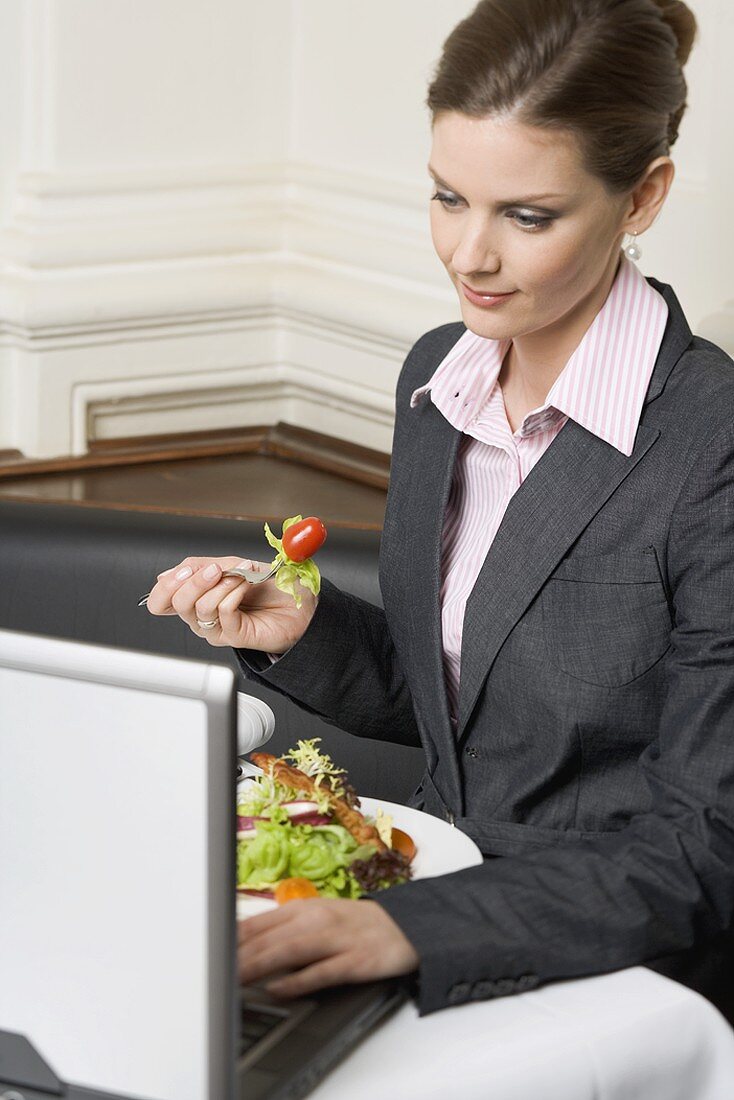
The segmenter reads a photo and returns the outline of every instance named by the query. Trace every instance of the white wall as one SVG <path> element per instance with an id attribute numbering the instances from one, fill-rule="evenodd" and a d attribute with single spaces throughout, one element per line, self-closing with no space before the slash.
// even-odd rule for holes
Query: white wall
<path id="1" fill-rule="evenodd" d="M 426 88 L 446 34 L 474 6 L 469 0 L 375 0 L 369 5 L 330 0 L 9 0 L 1 0 L 0 19 L 0 444 L 39 457 L 87 450 L 89 439 L 289 420 L 387 451 L 390 444 L 394 382 L 405 352 L 423 330 L 460 317 L 459 304 L 429 241 L 427 162 L 430 143 Z M 734 102 L 734 8 L 724 0 L 692 0 L 702 34 L 689 65 L 690 105 L 674 155 L 679 174 L 659 223 L 643 238 L 642 270 L 674 285 L 693 326 L 734 349 L 734 229 L 728 201 L 734 174 L 734 146 L 725 105 Z"/>

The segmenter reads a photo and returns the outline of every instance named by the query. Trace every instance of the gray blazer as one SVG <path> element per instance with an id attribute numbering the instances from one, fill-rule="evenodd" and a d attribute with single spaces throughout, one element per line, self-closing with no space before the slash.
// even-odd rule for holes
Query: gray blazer
<path id="1" fill-rule="evenodd" d="M 725 938 L 734 917 L 734 363 L 720 348 L 692 334 L 673 289 L 649 278 L 668 303 L 669 317 L 630 458 L 569 419 L 512 499 L 465 608 L 458 731 L 451 732 L 442 667 L 439 601 L 441 528 L 460 436 L 426 397 L 412 410 L 408 400 L 464 332 L 463 323 L 443 325 L 420 338 L 409 353 L 398 381 L 394 450 L 379 569 L 385 612 L 338 590 L 325 579 L 316 614 L 301 642 L 270 668 L 255 653 L 237 651 L 243 672 L 353 733 L 423 747 L 427 770 L 410 804 L 449 821 L 472 837 L 486 856 L 483 865 L 372 895 L 401 927 L 420 955 L 418 1002 L 421 1015 L 448 1005 L 516 992 L 549 980 L 593 974 L 645 962 L 683 978 L 722 941 L 728 965 L 734 957 Z"/>

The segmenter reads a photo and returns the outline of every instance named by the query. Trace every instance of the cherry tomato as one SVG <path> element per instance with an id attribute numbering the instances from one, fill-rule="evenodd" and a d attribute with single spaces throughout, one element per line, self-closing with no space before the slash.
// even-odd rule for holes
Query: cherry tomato
<path id="1" fill-rule="evenodd" d="M 325 541 L 327 534 L 326 528 L 320 519 L 312 516 L 304 519 L 290 526 L 283 535 L 282 540 L 283 551 L 292 561 L 299 562 L 304 561 L 318 551 Z"/>

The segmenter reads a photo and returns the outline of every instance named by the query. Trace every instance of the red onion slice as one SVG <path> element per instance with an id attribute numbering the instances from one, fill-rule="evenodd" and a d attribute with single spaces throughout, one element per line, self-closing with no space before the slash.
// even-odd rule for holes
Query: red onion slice
<path id="1" fill-rule="evenodd" d="M 333 823 L 331 818 L 325 815 L 316 813 L 307 813 L 291 817 L 291 823 L 295 825 L 324 825 Z"/>

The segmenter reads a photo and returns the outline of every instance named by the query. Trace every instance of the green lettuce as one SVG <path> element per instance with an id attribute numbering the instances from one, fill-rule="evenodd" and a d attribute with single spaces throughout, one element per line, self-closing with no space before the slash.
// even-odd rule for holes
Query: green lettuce
<path id="1" fill-rule="evenodd" d="M 237 845 L 237 886 L 255 890 L 271 889 L 283 878 L 302 877 L 314 883 L 321 896 L 359 898 L 365 892 L 348 868 L 352 861 L 369 859 L 376 850 L 373 845 L 359 844 L 346 829 L 339 825 L 318 826 L 285 824 L 269 821 L 257 821 L 253 838 L 242 838 Z"/>
<path id="2" fill-rule="evenodd" d="M 265 536 L 270 546 L 278 552 L 270 567 L 283 562 L 274 578 L 277 587 L 294 598 L 297 607 L 301 607 L 302 599 L 300 591 L 296 586 L 297 581 L 316 596 L 320 593 L 320 572 L 313 559 L 309 558 L 301 562 L 293 562 L 282 548 L 282 538 L 277 538 L 273 533 L 267 521 L 264 525 Z M 299 515 L 283 520 L 282 529 L 282 534 L 293 524 L 301 521 L 303 517 Z"/>

